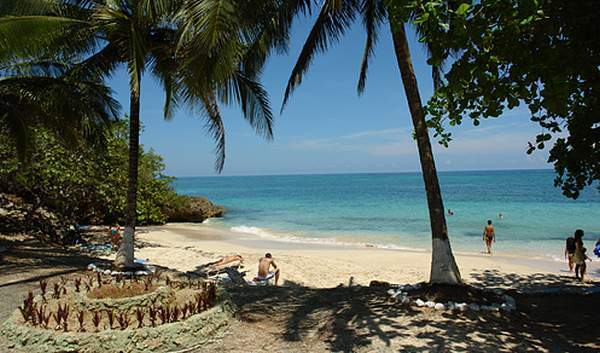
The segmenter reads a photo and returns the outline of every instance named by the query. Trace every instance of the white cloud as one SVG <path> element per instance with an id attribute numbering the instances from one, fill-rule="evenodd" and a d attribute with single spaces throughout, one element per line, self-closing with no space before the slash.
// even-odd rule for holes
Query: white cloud
<path id="1" fill-rule="evenodd" d="M 526 128 L 532 124 L 517 123 L 503 126 L 490 126 L 456 131 L 448 148 L 439 145 L 436 140 L 431 139 L 435 154 L 445 158 L 451 164 L 450 157 L 454 156 L 475 155 L 487 155 L 512 156 L 525 154 L 527 147 L 527 142 L 534 139 L 536 132 Z M 288 144 L 288 148 L 299 151 L 328 152 L 350 152 L 379 157 L 413 155 L 417 153 L 416 143 L 412 138 L 411 131 L 407 129 L 386 129 L 360 132 L 327 138 L 299 140 Z"/>

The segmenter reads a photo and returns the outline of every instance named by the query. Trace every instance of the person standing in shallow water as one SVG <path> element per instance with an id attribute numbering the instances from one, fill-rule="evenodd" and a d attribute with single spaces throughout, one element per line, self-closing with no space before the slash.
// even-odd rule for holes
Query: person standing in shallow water
<path id="1" fill-rule="evenodd" d="M 483 232 L 483 239 L 486 245 L 488 254 L 491 254 L 492 243 L 494 243 L 496 239 L 495 235 L 495 231 L 491 220 L 488 220 Z"/>
<path id="2" fill-rule="evenodd" d="M 583 282 L 586 271 L 586 260 L 590 260 L 585 253 L 586 251 L 585 247 L 584 247 L 582 239 L 584 235 L 584 231 L 580 229 L 577 229 L 574 234 L 575 242 L 575 251 L 573 255 L 573 262 L 575 265 L 575 272 L 576 278 Z"/>
<path id="3" fill-rule="evenodd" d="M 569 237 L 566 239 L 565 254 L 565 258 L 568 262 L 569 271 L 572 272 L 573 270 L 574 263 L 573 262 L 573 256 L 575 252 L 576 248 L 575 237 Z"/>

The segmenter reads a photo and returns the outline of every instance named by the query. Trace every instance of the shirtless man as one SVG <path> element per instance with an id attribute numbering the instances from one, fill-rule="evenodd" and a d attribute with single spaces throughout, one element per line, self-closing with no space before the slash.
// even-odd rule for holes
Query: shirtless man
<path id="1" fill-rule="evenodd" d="M 275 285 L 278 285 L 279 275 L 280 275 L 280 271 L 278 267 L 274 261 L 270 253 L 266 253 L 264 257 L 259 260 L 258 272 L 258 276 L 254 280 L 267 281 L 274 277 L 275 279 Z M 273 267 L 273 271 L 270 271 L 271 266 Z"/>

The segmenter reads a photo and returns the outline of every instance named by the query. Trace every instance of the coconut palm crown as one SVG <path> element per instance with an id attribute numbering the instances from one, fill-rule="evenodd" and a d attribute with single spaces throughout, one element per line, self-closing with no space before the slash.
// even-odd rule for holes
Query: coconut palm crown
<path id="1" fill-rule="evenodd" d="M 271 140 L 273 119 L 267 93 L 258 81 L 263 65 L 272 49 L 285 49 L 289 26 L 294 15 L 309 8 L 309 1 L 166 0 L 25 0 L 14 6 L 7 4 L 0 6 L 0 40 L 6 49 L 5 55 L 17 60 L 23 55 L 58 58 L 75 63 L 69 72 L 76 77 L 90 79 L 107 79 L 116 73 L 118 68 L 123 66 L 127 69 L 130 90 L 129 169 L 128 197 L 126 227 L 115 263 L 120 268 L 134 267 L 133 239 L 136 221 L 137 171 L 139 138 L 141 81 L 144 74 L 148 73 L 160 82 L 165 92 L 164 118 L 171 119 L 177 107 L 183 106 L 204 119 L 207 131 L 216 142 L 216 170 L 221 172 L 225 159 L 225 129 L 219 105 L 237 104 L 246 119 L 259 135 Z"/>

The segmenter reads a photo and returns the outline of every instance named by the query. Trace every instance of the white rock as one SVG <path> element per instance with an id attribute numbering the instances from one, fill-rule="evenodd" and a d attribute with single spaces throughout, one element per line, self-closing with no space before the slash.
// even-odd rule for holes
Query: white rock
<path id="1" fill-rule="evenodd" d="M 92 263 L 88 265 L 87 268 L 89 270 L 94 270 L 96 267 L 97 266 L 93 263 Z"/>
<path id="2" fill-rule="evenodd" d="M 122 272 L 118 271 L 112 271 L 110 274 L 113 276 L 122 275 Z"/>
<path id="3" fill-rule="evenodd" d="M 508 295 L 504 295 L 503 298 L 503 299 L 507 304 L 511 305 L 516 306 L 516 302 L 514 298 Z"/>
<path id="4" fill-rule="evenodd" d="M 103 272 L 105 275 L 110 275 L 111 274 L 111 270 L 108 269 Z"/>
<path id="5" fill-rule="evenodd" d="M 430 308 L 433 308 L 434 307 L 436 303 L 432 301 L 429 301 L 425 302 L 425 305 Z"/>
<path id="6" fill-rule="evenodd" d="M 502 303 L 504 304 L 501 304 L 500 308 L 505 311 L 507 312 L 511 312 L 516 309 L 515 308 L 511 306 L 506 304 L 507 303 Z"/>
<path id="7" fill-rule="evenodd" d="M 462 311 L 466 311 L 467 309 L 467 304 L 465 303 L 459 303 L 461 304 L 456 304 L 456 309 Z"/>
<path id="8" fill-rule="evenodd" d="M 444 304 L 440 303 L 436 303 L 434 307 L 437 310 L 445 310 L 446 308 L 446 306 Z"/>
<path id="9" fill-rule="evenodd" d="M 136 271 L 135 274 L 137 276 L 143 276 L 148 275 L 148 272 L 144 270 L 138 270 L 140 271 Z"/>
<path id="10" fill-rule="evenodd" d="M 408 297 L 404 296 L 403 296 L 401 300 L 402 305 L 403 304 L 407 304 L 410 303 L 410 299 Z"/>
<path id="11" fill-rule="evenodd" d="M 420 299 L 416 299 L 418 300 L 415 300 L 416 305 L 420 307 L 421 307 L 425 306 L 425 302 Z"/>
<path id="12" fill-rule="evenodd" d="M 480 306 L 476 304 L 472 303 L 468 305 L 468 309 L 472 311 L 478 311 L 480 310 Z"/>
<path id="13" fill-rule="evenodd" d="M 511 306 L 516 307 L 516 301 L 512 298 L 509 300 L 507 300 L 507 304 Z"/>
<path id="14" fill-rule="evenodd" d="M 394 289 L 389 289 L 387 292 L 389 295 L 394 296 L 396 292 Z"/>

